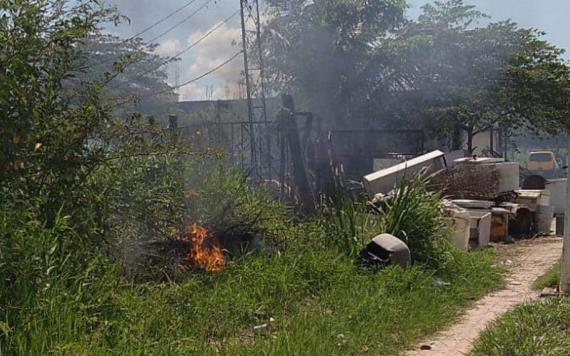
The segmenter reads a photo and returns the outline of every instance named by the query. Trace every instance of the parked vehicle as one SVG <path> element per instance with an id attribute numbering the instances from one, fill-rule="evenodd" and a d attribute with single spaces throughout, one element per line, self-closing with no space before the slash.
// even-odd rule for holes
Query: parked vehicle
<path id="1" fill-rule="evenodd" d="M 555 154 L 551 151 L 543 150 L 545 151 L 534 151 L 530 153 L 527 168 L 529 172 L 535 175 L 539 175 L 547 179 L 559 178 L 565 176 L 565 173 L 563 169 L 561 169 L 556 159 Z"/>

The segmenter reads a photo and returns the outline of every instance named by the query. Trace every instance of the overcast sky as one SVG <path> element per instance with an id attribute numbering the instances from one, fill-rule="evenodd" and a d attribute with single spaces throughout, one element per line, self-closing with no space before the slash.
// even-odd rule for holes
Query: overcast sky
<path id="1" fill-rule="evenodd" d="M 478 9 L 490 15 L 494 21 L 511 19 L 524 27 L 534 27 L 547 33 L 546 38 L 554 44 L 565 49 L 570 49 L 570 22 L 566 19 L 570 11 L 570 0 L 466 0 L 465 3 L 476 5 Z M 228 23 L 223 25 L 210 36 L 184 55 L 183 59 L 178 63 L 179 82 L 187 81 L 219 65 L 239 50 L 237 46 L 240 39 L 239 16 L 234 16 Z M 171 55 L 193 43 L 221 21 L 239 9 L 239 0 L 212 0 L 209 5 L 187 22 L 159 40 L 160 46 L 156 52 L 165 55 Z M 188 2 L 188 0 L 106 0 L 112 4 L 117 5 L 121 13 L 129 17 L 132 23 L 108 30 L 125 37 L 134 35 Z M 240 57 L 221 70 L 197 82 L 179 90 L 182 100 L 193 100 L 212 99 L 232 97 L 236 91 L 236 86 L 243 63 Z M 175 23 L 191 14 L 202 5 L 210 2 L 209 0 L 196 0 L 193 4 L 157 27 L 141 36 L 149 40 L 166 30 Z M 410 6 L 409 15 L 415 17 L 420 13 L 420 8 L 428 0 L 409 0 Z M 168 67 L 171 85 L 175 83 L 175 66 Z"/>

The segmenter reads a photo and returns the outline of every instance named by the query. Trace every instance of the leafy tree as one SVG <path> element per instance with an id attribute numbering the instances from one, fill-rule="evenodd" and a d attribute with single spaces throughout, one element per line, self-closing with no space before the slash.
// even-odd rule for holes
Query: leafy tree
<path id="1" fill-rule="evenodd" d="M 445 133 L 461 127 L 467 134 L 467 150 L 473 151 L 472 139 L 476 133 L 495 127 L 512 130 L 522 127 L 552 133 L 568 127 L 568 96 L 570 88 L 570 70 L 561 57 L 563 51 L 541 39 L 542 33 L 532 29 L 519 28 L 514 22 L 507 21 L 477 26 L 478 21 L 486 20 L 487 16 L 457 0 L 424 5 L 423 13 L 416 22 L 409 23 L 393 43 L 394 54 L 399 54 L 403 61 L 404 77 L 408 78 L 403 86 L 391 96 L 391 102 L 377 103 L 394 115 L 415 126 L 419 123 L 436 131 Z"/>
<path id="2" fill-rule="evenodd" d="M 355 115 L 358 106 L 363 105 L 368 81 L 366 67 L 369 63 L 370 55 L 389 35 L 392 31 L 404 23 L 405 0 L 319 0 L 315 1 L 295 0 L 291 3 L 291 9 L 285 14 L 277 13 L 269 22 L 263 32 L 268 79 L 273 91 L 286 91 L 292 93 L 306 106 L 311 110 L 322 115 L 331 125 L 351 125 L 346 118 Z"/>
<path id="3" fill-rule="evenodd" d="M 366 118 L 376 121 L 376 125 L 417 128 L 423 127 L 437 134 L 445 134 L 460 130 L 466 131 L 469 151 L 473 149 L 472 140 L 475 134 L 493 127 L 514 130 L 523 127 L 542 132 L 557 132 L 567 127 L 570 71 L 561 56 L 563 51 L 543 40 L 542 33 L 532 29 L 525 29 L 510 21 L 490 22 L 488 16 L 460 0 L 438 1 L 423 7 L 423 12 L 417 21 L 406 21 L 403 16 L 404 1 L 341 1 L 326 0 L 311 2 L 295 1 L 287 15 L 274 17 L 265 28 L 266 58 L 271 89 L 291 91 L 312 110 L 324 116 L 331 125 L 366 127 Z"/>
<path id="4" fill-rule="evenodd" d="M 0 143 L 0 178 L 3 193 L 21 192 L 22 198 L 39 200 L 40 211 L 45 211 L 47 222 L 54 221 L 57 210 L 66 202 L 73 208 L 73 201 L 79 201 L 77 186 L 84 184 L 93 164 L 100 158 L 100 151 L 88 149 L 87 140 L 98 136 L 110 119 L 109 108 L 100 101 L 102 86 L 97 83 L 84 83 L 81 90 L 75 90 L 72 97 L 67 89 L 69 82 L 82 71 L 80 60 L 82 53 L 77 45 L 90 34 L 95 32 L 103 22 L 116 20 L 115 14 L 111 10 L 100 7 L 95 1 L 81 1 L 70 7 L 68 1 L 49 1 L 4 1 L 0 3 L 0 124 Z"/>
<path id="5" fill-rule="evenodd" d="M 158 127 L 145 125 L 139 114 L 116 118 L 117 96 L 163 90 L 168 98 L 170 92 L 162 79 L 165 73 L 158 71 L 149 71 L 131 82 L 127 80 L 140 70 L 154 69 L 161 59 L 144 51 L 141 41 L 113 43 L 99 32 L 104 23 L 120 21 L 116 12 L 92 0 L 73 1 L 55 0 L 35 1 L 0 1 L 0 140 L 2 144 L 0 151 L 0 205 L 11 201 L 34 205 L 41 214 L 40 220 L 49 226 L 56 221 L 58 214 L 70 215 L 76 227 L 81 227 L 86 234 L 100 230 L 105 216 L 92 210 L 93 204 L 102 200 L 97 189 L 92 186 L 95 174 L 120 162 L 121 157 L 139 157 L 149 153 L 172 152 L 171 140 L 165 140 Z M 115 84 L 127 83 L 126 88 L 107 91 Z M 99 66 L 108 66 L 107 72 L 99 73 Z M 108 46 L 116 50 L 109 53 Z"/>
<path id="6" fill-rule="evenodd" d="M 174 59 L 165 58 L 153 53 L 157 45 L 147 45 L 140 38 L 124 39 L 108 34 L 97 33 L 86 37 L 82 42 L 82 49 L 85 54 L 83 75 L 77 79 L 84 82 L 89 82 L 109 78 L 110 82 L 105 87 L 105 96 L 115 104 L 119 104 L 114 111 L 118 114 L 124 114 L 132 112 L 138 112 L 164 119 L 168 113 L 173 113 L 173 104 L 177 99 L 172 89 L 167 83 L 166 65 L 174 61 Z"/>

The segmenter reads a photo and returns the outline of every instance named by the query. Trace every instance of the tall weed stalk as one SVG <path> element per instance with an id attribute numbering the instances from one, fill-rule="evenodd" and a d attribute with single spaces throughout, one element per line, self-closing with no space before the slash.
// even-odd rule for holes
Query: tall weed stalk
<path id="1" fill-rule="evenodd" d="M 427 188 L 427 176 L 419 175 L 411 179 L 404 179 L 396 189 L 394 195 L 386 199 L 379 210 L 382 214 L 382 231 L 393 235 L 404 241 L 410 248 L 414 262 L 424 263 L 437 270 L 445 264 L 453 247 L 450 241 L 450 228 L 442 217 L 441 212 L 442 194 L 429 192 Z"/>
<path id="2" fill-rule="evenodd" d="M 326 210 L 331 219 L 323 219 L 328 236 L 335 245 L 349 257 L 357 257 L 368 241 L 381 231 L 380 218 L 376 215 L 372 214 L 365 199 L 359 200 L 355 200 L 347 194 L 339 194 L 336 199 L 332 199 L 330 205 Z"/>

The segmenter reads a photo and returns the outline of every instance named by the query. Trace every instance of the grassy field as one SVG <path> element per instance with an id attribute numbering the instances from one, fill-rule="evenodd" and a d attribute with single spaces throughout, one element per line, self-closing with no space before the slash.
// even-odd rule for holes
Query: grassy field
<path id="1" fill-rule="evenodd" d="M 459 311 L 473 300 L 497 286 L 501 281 L 500 271 L 491 267 L 494 258 L 489 252 L 458 253 L 448 267 L 438 272 L 438 277 L 451 284 L 446 286 L 433 282 L 434 273 L 417 267 L 406 270 L 395 267 L 376 272 L 358 267 L 353 260 L 322 244 L 323 232 L 317 224 L 305 223 L 290 231 L 301 243 L 293 244 L 284 252 L 267 255 L 251 255 L 231 262 L 222 274 L 197 273 L 177 277 L 178 283 L 126 283 L 112 268 L 97 272 L 97 278 L 74 291 L 63 285 L 52 285 L 37 298 L 38 302 L 25 311 L 19 310 L 15 325 L 0 324 L 5 335 L 0 338 L 2 352 L 18 354 L 189 354 L 269 354 L 280 355 L 303 354 L 393 354 L 411 345 L 420 337 L 433 332 L 452 321 Z"/>
<path id="2" fill-rule="evenodd" d="M 165 269 L 154 269 L 147 263 L 136 264 L 137 247 L 117 252 L 124 244 L 102 245 L 83 240 L 67 218 L 61 217 L 49 228 L 35 221 L 35 209 L 25 214 L 6 209 L 0 213 L 0 230 L 4 235 L 0 264 L 0 283 L 6 287 L 0 289 L 0 354 L 34 355 L 53 354 L 164 354 L 291 355 L 295 354 L 328 355 L 366 354 L 379 355 L 396 354 L 453 321 L 460 311 L 481 296 L 501 285 L 502 272 L 490 250 L 467 253 L 458 250 L 449 242 L 449 228 L 439 214 L 441 198 L 428 192 L 420 179 L 401 187 L 399 195 L 387 203 L 383 215 L 364 211 L 366 204 L 348 201 L 333 208 L 332 218 L 323 214 L 303 219 L 291 214 L 257 190 L 249 187 L 237 176 L 224 172 L 221 176 L 209 174 L 210 179 L 201 179 L 200 195 L 192 194 L 193 221 L 226 221 L 231 226 L 246 225 L 262 233 L 269 248 L 260 253 L 251 253 L 227 259 L 228 264 L 221 273 L 207 273 L 196 267 L 184 272 L 174 264 Z M 412 246 L 413 268 L 392 267 L 382 270 L 364 267 L 357 262 L 360 249 L 375 235 L 389 230 Z M 117 228 L 132 246 L 140 246 L 133 233 L 144 218 L 116 220 Z M 143 274 L 129 272 L 131 267 Z M 224 206 L 238 207 L 228 211 Z"/>
<path id="3" fill-rule="evenodd" d="M 499 320 L 488 330 L 484 332 L 476 344 L 472 355 L 479 356 L 544 355 L 570 355 L 570 299 L 566 298 L 547 300 L 521 306 L 508 313 Z"/>
<path id="4" fill-rule="evenodd" d="M 560 262 L 553 267 L 544 275 L 540 277 L 534 282 L 533 287 L 534 290 L 542 290 L 545 288 L 555 288 L 559 285 L 560 281 L 560 274 L 561 272 L 560 267 L 561 269 Z"/>
<path id="5" fill-rule="evenodd" d="M 503 316 L 489 329 L 483 333 L 474 348 L 473 355 L 494 355 L 498 356 L 523 355 L 570 355 L 570 298 L 557 298 L 546 301 L 539 301 L 521 306 Z M 557 264 L 545 274 L 537 279 L 533 285 L 533 289 L 538 290 L 557 287 L 560 280 L 560 264 Z"/>

